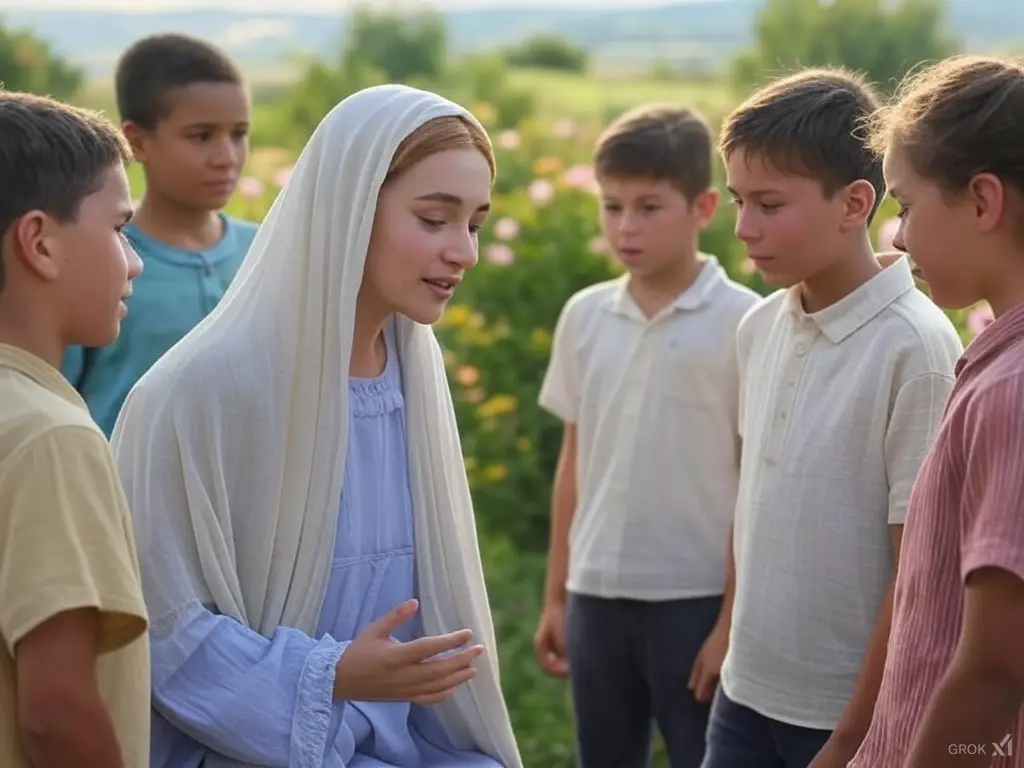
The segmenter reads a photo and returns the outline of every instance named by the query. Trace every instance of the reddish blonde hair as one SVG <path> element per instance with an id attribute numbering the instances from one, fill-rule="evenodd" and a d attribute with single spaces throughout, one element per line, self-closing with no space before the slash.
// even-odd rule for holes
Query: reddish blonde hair
<path id="1" fill-rule="evenodd" d="M 488 136 L 474 121 L 462 116 L 444 116 L 427 121 L 404 139 L 395 152 L 387 175 L 386 181 L 399 175 L 427 157 L 442 151 L 470 148 L 475 148 L 484 156 L 490 166 L 492 178 L 496 175 L 496 165 L 493 150 Z"/>
<path id="2" fill-rule="evenodd" d="M 1024 192 L 1024 59 L 964 55 L 950 58 L 908 76 L 899 89 L 896 101 L 876 113 L 870 125 L 872 147 L 880 154 L 894 148 L 902 151 L 918 174 L 937 183 L 948 193 L 958 194 L 967 187 L 972 177 L 980 173 L 992 173 L 1020 194 Z"/>

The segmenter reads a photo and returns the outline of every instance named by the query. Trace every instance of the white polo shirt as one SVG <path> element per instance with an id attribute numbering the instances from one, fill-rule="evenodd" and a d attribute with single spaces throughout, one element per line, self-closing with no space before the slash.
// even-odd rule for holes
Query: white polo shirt
<path id="1" fill-rule="evenodd" d="M 744 317 L 738 333 L 741 380 L 742 469 L 735 521 L 736 594 L 730 643 L 722 674 L 722 687 L 729 698 L 770 718 L 807 728 L 834 729 L 851 697 L 892 572 L 890 525 L 903 524 L 911 488 L 943 412 L 962 347 L 952 323 L 915 285 L 905 257 L 835 304 L 810 316 L 803 311 L 799 288 L 776 292 Z"/>
<path id="2" fill-rule="evenodd" d="M 577 506 L 570 534 L 569 591 L 593 596 L 654 601 L 718 595 L 723 593 L 726 551 L 738 484 L 738 377 L 735 336 L 740 317 L 759 300 L 757 294 L 733 282 L 712 256 L 707 259 L 694 284 L 657 316 L 647 320 L 628 292 L 628 277 L 591 286 L 569 299 L 556 326 L 551 359 L 540 394 L 540 406 L 577 427 Z"/>

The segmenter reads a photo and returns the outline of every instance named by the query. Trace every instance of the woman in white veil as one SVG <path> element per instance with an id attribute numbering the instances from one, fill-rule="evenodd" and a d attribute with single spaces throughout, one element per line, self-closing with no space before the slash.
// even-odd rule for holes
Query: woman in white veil
<path id="1" fill-rule="evenodd" d="M 495 642 L 457 429 L 440 351 L 431 329 L 465 271 L 477 262 L 476 232 L 488 210 L 495 163 L 485 131 L 466 110 L 435 95 L 399 85 L 358 92 L 337 106 L 318 127 L 264 222 L 235 281 L 217 309 L 145 374 L 125 402 L 112 441 L 133 514 L 153 629 L 153 768 L 255 766 L 299 768 L 519 768 L 521 764 L 500 687 Z"/>

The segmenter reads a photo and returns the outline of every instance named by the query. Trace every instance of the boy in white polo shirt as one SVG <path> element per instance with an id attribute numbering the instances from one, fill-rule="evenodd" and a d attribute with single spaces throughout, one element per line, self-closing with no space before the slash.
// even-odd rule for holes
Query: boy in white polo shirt
<path id="1" fill-rule="evenodd" d="M 552 531 L 544 611 L 535 641 L 539 661 L 553 675 L 570 674 L 581 768 L 642 768 L 648 764 L 653 721 L 664 736 L 673 768 L 697 768 L 701 763 L 710 706 L 728 636 L 730 604 L 726 556 L 738 482 L 739 448 L 737 433 L 738 377 L 734 332 L 742 315 L 759 300 L 755 293 L 730 281 L 715 259 L 698 251 L 698 236 L 716 210 L 717 195 L 712 185 L 713 139 L 705 120 L 686 109 L 651 105 L 624 115 L 599 139 L 595 164 L 601 189 L 603 233 L 628 273 L 620 279 L 592 286 L 571 297 L 560 316 L 539 403 L 565 423 L 563 444 L 554 483 Z"/>
<path id="2" fill-rule="evenodd" d="M 915 285 L 906 257 L 883 267 L 872 251 L 867 228 L 885 192 L 881 168 L 858 129 L 878 103 L 863 83 L 841 71 L 815 70 L 784 78 L 752 96 L 726 119 L 720 140 L 730 191 L 738 208 L 736 232 L 766 282 L 782 287 L 745 316 L 737 333 L 741 376 L 740 430 L 743 441 L 742 469 L 735 521 L 736 592 L 729 647 L 711 717 L 705 768 L 845 768 L 869 725 L 885 659 L 901 534 L 910 491 L 944 409 L 962 346 L 950 321 Z"/>

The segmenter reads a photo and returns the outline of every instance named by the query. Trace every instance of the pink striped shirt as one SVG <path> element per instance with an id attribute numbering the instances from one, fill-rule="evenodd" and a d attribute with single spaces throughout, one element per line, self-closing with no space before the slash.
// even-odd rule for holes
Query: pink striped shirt
<path id="1" fill-rule="evenodd" d="M 989 566 L 1003 568 L 1024 580 L 1024 320 L 1023 305 L 996 320 L 968 347 L 957 366 L 957 379 L 931 451 L 921 468 L 910 499 L 896 589 L 894 615 L 887 660 L 872 723 L 862 746 L 848 768 L 900 768 L 905 761 L 925 711 L 952 658 L 961 630 L 965 579 L 972 571 Z M 1024 768 L 1024 718 L 1020 712 L 1012 727 L 1012 756 L 999 757 L 992 745 L 986 746 L 993 768 Z"/>

